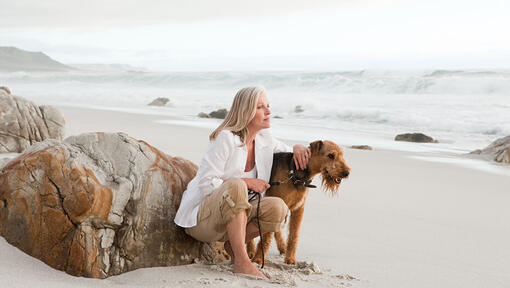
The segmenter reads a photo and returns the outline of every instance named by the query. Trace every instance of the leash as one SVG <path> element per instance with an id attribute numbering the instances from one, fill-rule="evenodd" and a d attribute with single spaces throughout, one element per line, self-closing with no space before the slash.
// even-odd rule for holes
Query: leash
<path id="1" fill-rule="evenodd" d="M 262 255 L 262 264 L 261 269 L 265 268 L 264 267 L 265 262 L 264 255 L 265 255 L 264 251 L 263 238 L 262 234 L 261 229 L 259 218 L 259 212 L 261 197 L 262 197 L 260 193 L 258 193 L 258 198 L 257 213 L 257 221 L 259 234 L 260 238 L 260 242 Z"/>

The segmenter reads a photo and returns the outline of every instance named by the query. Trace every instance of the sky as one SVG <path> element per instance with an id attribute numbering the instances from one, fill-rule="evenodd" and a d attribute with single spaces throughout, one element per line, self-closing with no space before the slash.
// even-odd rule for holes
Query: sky
<path id="1" fill-rule="evenodd" d="M 130 0 L 51 0 L 45 1 L 23 0 L 0 0 L 0 46 L 12 46 L 31 51 L 40 51 L 63 63 L 123 63 L 155 70 L 178 71 L 263 71 L 278 70 L 318 71 L 372 69 L 460 69 L 483 68 L 510 69 L 510 38 L 507 31 L 510 26 L 510 0 L 431 0 L 427 1 L 407 0 L 260 0 L 256 1 L 210 0 L 179 1 L 151 0 L 140 1 Z"/>

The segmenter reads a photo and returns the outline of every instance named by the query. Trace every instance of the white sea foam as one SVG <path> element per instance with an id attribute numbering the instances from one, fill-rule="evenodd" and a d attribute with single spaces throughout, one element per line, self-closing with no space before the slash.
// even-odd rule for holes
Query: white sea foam
<path id="1" fill-rule="evenodd" d="M 485 146 L 493 140 L 510 134 L 510 71 L 484 71 L 480 70 L 450 71 L 358 71 L 336 72 L 272 72 L 264 73 L 222 72 L 170 73 L 108 69 L 100 71 L 101 66 L 96 65 L 94 69 L 54 73 L 27 73 L 23 72 L 0 74 L 0 83 L 11 88 L 15 95 L 19 95 L 42 104 L 52 104 L 109 108 L 141 113 L 162 114 L 180 116 L 187 124 L 198 123 L 202 127 L 206 121 L 195 116 L 200 112 L 208 112 L 220 108 L 228 108 L 235 93 L 241 86 L 262 85 L 266 87 L 271 104 L 273 114 L 284 118 L 274 120 L 275 129 L 282 125 L 282 132 L 291 138 L 299 138 L 298 133 L 288 133 L 284 131 L 307 131 L 308 137 L 347 139 L 354 144 L 369 144 L 378 143 L 381 147 L 407 150 L 414 149 L 393 141 L 395 134 L 410 132 L 422 132 L 440 140 L 443 144 L 423 148 L 428 149 L 448 149 L 456 151 L 467 151 Z M 167 97 L 171 101 L 164 107 L 150 107 L 146 105 L 158 97 Z M 305 110 L 299 113 L 294 110 L 298 104 Z M 339 142 L 349 144 L 346 140 Z"/>

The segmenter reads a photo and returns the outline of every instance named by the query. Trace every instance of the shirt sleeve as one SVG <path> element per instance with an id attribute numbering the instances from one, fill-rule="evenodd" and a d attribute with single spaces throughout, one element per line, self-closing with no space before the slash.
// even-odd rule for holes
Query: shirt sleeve
<path id="1" fill-rule="evenodd" d="M 234 150 L 233 134 L 227 130 L 222 130 L 217 136 L 209 145 L 200 164 L 200 178 L 198 186 L 199 186 L 200 192 L 206 195 L 210 194 L 213 190 L 217 188 L 223 184 L 222 176 L 224 175 L 225 165 L 230 155 Z"/>

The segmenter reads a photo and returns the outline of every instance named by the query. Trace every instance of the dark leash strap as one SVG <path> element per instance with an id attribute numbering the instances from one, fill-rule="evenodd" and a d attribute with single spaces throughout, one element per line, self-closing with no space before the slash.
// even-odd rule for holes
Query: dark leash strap
<path id="1" fill-rule="evenodd" d="M 262 197 L 260 193 L 258 193 L 258 197 L 257 214 L 257 220 L 258 228 L 259 232 L 261 249 L 262 255 L 262 264 L 261 269 L 265 268 L 264 267 L 265 261 L 264 257 L 265 259 L 264 246 L 263 239 L 261 229 L 259 218 L 259 212 L 261 197 Z"/>
<path id="2" fill-rule="evenodd" d="M 261 270 L 264 266 L 264 255 L 263 240 L 260 223 L 259 217 L 259 213 L 260 203 L 262 195 L 259 193 L 255 192 L 251 190 L 248 190 L 249 200 L 250 201 L 254 200 L 255 198 L 259 199 L 256 201 L 258 201 L 256 214 L 258 229 L 260 238 L 260 242 L 262 255 L 262 263 Z"/>

